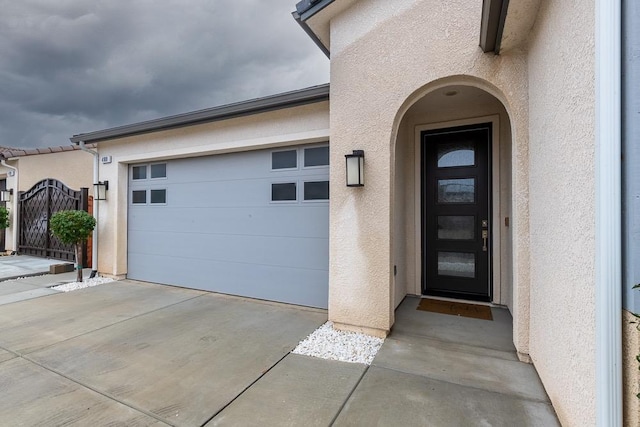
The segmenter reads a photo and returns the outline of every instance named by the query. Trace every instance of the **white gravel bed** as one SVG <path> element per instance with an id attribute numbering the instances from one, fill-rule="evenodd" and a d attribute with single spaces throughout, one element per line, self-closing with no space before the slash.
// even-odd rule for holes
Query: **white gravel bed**
<path id="1" fill-rule="evenodd" d="M 68 292 L 89 287 L 97 286 L 102 284 L 109 283 L 115 280 L 111 278 L 99 277 L 92 278 L 84 279 L 83 282 L 75 282 L 67 283 L 51 287 L 52 289 L 64 292 Z"/>
<path id="2" fill-rule="evenodd" d="M 332 322 L 327 322 L 317 329 L 305 339 L 299 343 L 292 353 L 296 354 L 305 355 L 332 360 L 370 365 L 385 339 L 354 332 L 341 331 L 334 329 Z"/>

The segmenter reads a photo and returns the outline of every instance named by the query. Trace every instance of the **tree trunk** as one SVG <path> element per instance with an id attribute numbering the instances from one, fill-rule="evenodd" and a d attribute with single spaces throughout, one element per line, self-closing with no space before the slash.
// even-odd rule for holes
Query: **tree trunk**
<path id="1" fill-rule="evenodd" d="M 77 276 L 76 281 L 79 282 L 83 282 L 83 276 L 82 255 L 82 243 L 76 243 L 74 246 L 75 250 L 76 262 Z"/>

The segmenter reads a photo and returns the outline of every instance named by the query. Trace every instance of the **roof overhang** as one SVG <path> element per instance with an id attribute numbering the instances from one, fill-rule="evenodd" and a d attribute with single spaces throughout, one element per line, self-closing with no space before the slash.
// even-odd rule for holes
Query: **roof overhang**
<path id="1" fill-rule="evenodd" d="M 497 54 L 500 52 L 500 47 L 509 4 L 509 0 L 483 0 L 480 36 L 480 46 L 484 52 L 493 52 Z"/>
<path id="2" fill-rule="evenodd" d="M 499 54 L 519 47 L 524 44 L 535 22 L 540 4 L 540 0 L 483 0 L 480 36 L 480 46 L 484 52 L 492 52 Z"/>
<path id="3" fill-rule="evenodd" d="M 293 17 L 303 29 L 326 55 L 330 57 L 330 20 L 354 4 L 358 0 L 342 0 L 338 1 L 332 0 L 303 0 L 296 4 L 296 11 L 292 12 Z"/>
<path id="4" fill-rule="evenodd" d="M 75 135 L 69 139 L 74 143 L 87 142 L 96 142 L 187 126 L 191 125 L 223 120 L 262 113 L 271 111 L 325 101 L 329 101 L 329 84 L 325 84 L 308 88 L 245 101 L 197 111 L 152 120 L 103 130 Z"/>

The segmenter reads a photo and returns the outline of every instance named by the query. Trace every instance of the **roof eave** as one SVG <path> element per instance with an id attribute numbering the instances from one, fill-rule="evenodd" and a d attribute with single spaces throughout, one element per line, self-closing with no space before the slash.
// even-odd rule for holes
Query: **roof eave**
<path id="1" fill-rule="evenodd" d="M 483 0 L 480 36 L 480 46 L 484 53 L 493 52 L 499 54 L 508 8 L 509 0 Z"/>
<path id="2" fill-rule="evenodd" d="M 303 105 L 325 101 L 329 100 L 329 84 L 325 84 L 308 88 L 221 106 L 167 117 L 103 130 L 75 135 L 70 138 L 71 142 L 77 144 L 81 142 L 96 142 L 153 132 L 203 123 L 223 120 Z"/>
<path id="3" fill-rule="evenodd" d="M 316 14 L 335 1 L 336 0 L 317 0 L 313 1 L 302 1 L 296 4 L 296 12 L 294 12 L 299 14 L 300 18 L 303 22 L 307 20 Z"/>
<path id="4" fill-rule="evenodd" d="M 320 39 L 315 33 L 308 25 L 304 19 L 303 21 L 301 17 L 296 10 L 292 14 L 293 17 L 305 32 L 320 49 L 329 59 L 330 57 L 330 52 L 327 46 L 324 45 Z"/>

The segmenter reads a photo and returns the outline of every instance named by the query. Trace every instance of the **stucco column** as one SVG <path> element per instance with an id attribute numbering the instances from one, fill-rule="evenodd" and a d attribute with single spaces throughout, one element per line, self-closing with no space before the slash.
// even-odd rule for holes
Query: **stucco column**
<path id="1" fill-rule="evenodd" d="M 519 358 L 525 361 L 530 361 L 529 355 L 530 325 L 530 235 L 529 212 L 529 160 L 528 133 L 524 125 L 528 125 L 528 121 L 525 116 L 521 117 L 522 127 L 517 127 L 513 130 L 512 153 L 512 165 L 513 253 L 513 339 Z"/>
<path id="2" fill-rule="evenodd" d="M 372 125 L 371 120 L 376 117 L 363 105 L 359 111 L 360 121 L 354 122 L 353 103 L 359 101 L 348 98 L 350 92 L 337 90 L 335 94 L 333 85 L 331 91 L 331 146 L 330 242 L 329 291 L 329 319 L 340 329 L 359 331 L 378 336 L 385 336 L 393 323 L 390 258 L 391 248 L 391 184 L 392 162 L 390 136 L 391 126 Z M 365 150 L 365 187 L 346 187 L 345 155 L 356 149 Z"/>

